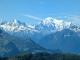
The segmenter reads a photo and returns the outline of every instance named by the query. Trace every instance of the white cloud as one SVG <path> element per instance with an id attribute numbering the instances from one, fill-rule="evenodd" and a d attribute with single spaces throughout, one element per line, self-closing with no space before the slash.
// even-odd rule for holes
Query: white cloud
<path id="1" fill-rule="evenodd" d="M 71 15 L 69 16 L 59 16 L 55 17 L 56 19 L 59 18 L 64 20 L 64 19 L 68 21 L 70 21 L 76 24 L 80 24 L 80 16 L 76 15 Z M 39 20 L 37 21 L 44 20 L 40 18 L 32 15 L 24 15 L 25 17 L 35 20 Z"/>
<path id="2" fill-rule="evenodd" d="M 72 21 L 73 23 L 80 24 L 80 16 L 74 15 L 70 16 L 68 16 L 68 20 Z"/>
<path id="3" fill-rule="evenodd" d="M 29 15 L 23 15 L 26 17 L 36 20 L 43 20 L 40 18 L 35 16 Z"/>

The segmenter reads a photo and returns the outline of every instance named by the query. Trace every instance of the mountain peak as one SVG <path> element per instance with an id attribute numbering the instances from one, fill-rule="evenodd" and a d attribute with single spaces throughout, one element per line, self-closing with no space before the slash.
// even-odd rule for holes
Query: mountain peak
<path id="1" fill-rule="evenodd" d="M 66 28 L 70 28 L 70 27 L 72 23 L 72 22 L 67 21 L 59 19 L 57 19 L 50 17 L 48 17 L 44 19 L 39 23 L 41 24 L 33 25 L 28 25 L 25 23 L 23 23 L 15 19 L 13 21 L 9 22 L 3 22 L 0 24 L 0 28 L 2 28 L 6 31 L 13 31 L 11 32 L 17 31 L 15 32 L 22 31 L 46 31 L 44 30 L 49 31 L 60 31 Z"/>
<path id="2" fill-rule="evenodd" d="M 42 21 L 40 22 L 43 23 L 45 25 L 46 24 L 50 24 L 53 20 L 53 18 L 51 17 L 47 17 L 49 18 L 46 18 Z"/>
<path id="3" fill-rule="evenodd" d="M 13 24 L 18 25 L 22 24 L 19 20 L 15 19 L 12 21 Z"/>
<path id="4" fill-rule="evenodd" d="M 64 29 L 65 28 L 69 28 L 71 23 L 71 22 L 58 19 L 53 18 L 51 17 L 47 17 L 49 18 L 45 18 L 43 21 L 42 20 L 40 25 L 47 26 L 49 30 L 50 29 L 53 28 L 54 30 L 54 28 L 59 31 Z"/>
<path id="5" fill-rule="evenodd" d="M 52 17 L 49 17 L 45 18 L 45 20 L 53 20 L 53 18 Z"/>
<path id="6" fill-rule="evenodd" d="M 17 23 L 17 20 L 15 19 L 12 21 L 15 23 Z"/>

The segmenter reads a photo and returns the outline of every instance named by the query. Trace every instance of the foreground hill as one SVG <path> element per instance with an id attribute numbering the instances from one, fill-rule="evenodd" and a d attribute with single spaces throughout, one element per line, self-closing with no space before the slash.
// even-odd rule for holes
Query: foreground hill
<path id="1" fill-rule="evenodd" d="M 36 54 L 28 53 L 23 54 L 25 53 L 21 54 L 18 54 L 20 55 L 8 57 L 0 58 L 0 60 L 80 60 L 80 55 L 72 54 L 70 54 L 66 53 L 68 54 L 64 53 L 66 54 L 60 53 L 58 53 L 52 54 L 44 52 L 45 53 L 34 53 Z"/>

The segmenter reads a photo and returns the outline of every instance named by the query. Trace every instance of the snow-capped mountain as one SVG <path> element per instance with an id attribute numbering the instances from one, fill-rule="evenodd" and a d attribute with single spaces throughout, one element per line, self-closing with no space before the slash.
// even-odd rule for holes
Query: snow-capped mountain
<path id="1" fill-rule="evenodd" d="M 8 33 L 14 36 L 20 38 L 18 37 L 23 37 L 21 38 L 26 39 L 27 35 L 29 36 L 34 40 L 38 39 L 37 40 L 37 41 L 43 37 L 41 36 L 46 36 L 44 35 L 49 34 L 55 32 L 60 31 L 67 28 L 70 28 L 71 22 L 63 21 L 64 20 L 55 19 L 51 17 L 50 17 L 43 19 L 39 24 L 35 25 L 28 25 L 25 23 L 21 23 L 23 22 L 17 21 L 15 18 L 13 21 L 9 22 L 1 22 L 0 24 L 0 28 L 7 32 Z M 37 35 L 36 36 L 36 37 L 33 36 Z"/>
<path id="2" fill-rule="evenodd" d="M 63 21 L 64 20 L 55 19 L 51 17 L 47 17 L 49 18 L 45 18 L 43 21 L 42 20 L 40 24 L 36 26 L 36 29 L 41 30 L 42 30 L 55 31 L 55 30 L 58 31 L 62 30 L 66 28 L 69 28 L 71 24 L 71 22 Z"/>
<path id="3" fill-rule="evenodd" d="M 10 22 L 4 22 L 0 23 L 0 27 L 6 31 L 12 32 L 10 31 L 15 32 L 24 31 L 33 30 L 34 32 L 34 26 L 30 25 L 27 26 L 25 23 L 21 23 L 20 21 L 14 20 Z"/>
<path id="4" fill-rule="evenodd" d="M 56 49 L 61 49 L 63 51 L 68 51 L 66 52 L 70 51 L 71 53 L 72 49 L 69 48 L 68 50 L 68 44 L 72 43 L 73 41 L 73 45 L 71 47 L 75 45 L 76 47 L 73 47 L 73 49 L 77 48 L 80 49 L 77 47 L 79 45 L 80 42 L 80 41 L 77 40 L 80 40 L 80 26 L 78 25 L 73 24 L 72 22 L 58 19 L 55 19 L 51 17 L 49 17 L 44 19 L 38 24 L 36 25 L 27 25 L 26 23 L 22 23 L 22 22 L 16 20 L 16 19 L 10 22 L 0 22 L 0 29 L 1 29 L 7 33 L 8 35 L 5 34 L 1 35 L 0 33 L 1 39 L 0 43 L 2 43 L 1 40 L 2 42 L 2 38 L 4 43 L 7 39 L 9 44 L 5 43 L 7 44 L 6 46 L 12 45 L 16 46 L 15 48 L 17 47 L 20 51 L 23 50 L 21 51 L 25 50 L 30 51 L 37 49 L 36 51 L 39 50 L 46 50 L 43 48 L 55 50 Z M 65 44 L 62 46 L 61 48 L 61 44 Z M 63 47 L 67 47 L 67 49 L 65 48 Z M 5 37 L 4 40 L 3 37 L 4 37 Z M 30 39 L 27 38 L 30 37 Z M 9 43 L 10 41 L 11 43 L 11 44 Z M 77 44 L 78 44 L 77 46 L 76 43 Z M 75 49 L 74 51 L 76 51 Z M 76 41 L 78 42 L 75 42 Z"/>
<path id="5" fill-rule="evenodd" d="M 43 19 L 39 24 L 35 25 L 27 25 L 26 23 L 22 23 L 22 22 L 16 20 L 16 19 L 10 22 L 0 22 L 0 27 L 2 28 L 6 31 L 18 32 L 19 31 L 41 31 L 45 30 L 49 31 L 53 31 L 57 30 L 58 31 L 62 30 L 66 28 L 70 28 L 71 25 L 75 25 L 71 23 L 73 22 L 71 22 L 62 20 L 53 18 L 51 17 L 50 17 Z"/>
<path id="6" fill-rule="evenodd" d="M 38 24 L 36 25 L 28 25 L 25 23 L 21 23 L 21 22 L 16 20 L 16 19 L 10 22 L 0 22 L 0 28 L 4 29 L 5 31 L 12 32 L 26 31 L 40 32 L 41 31 L 50 31 L 48 32 L 52 31 L 50 32 L 59 31 L 60 31 L 67 28 L 72 29 L 70 27 L 76 26 L 71 22 L 62 20 L 53 18 L 51 17 L 49 17 L 44 19 Z M 77 29 L 80 27 L 76 25 L 78 28 Z M 76 29 L 76 27 L 73 28 Z"/>

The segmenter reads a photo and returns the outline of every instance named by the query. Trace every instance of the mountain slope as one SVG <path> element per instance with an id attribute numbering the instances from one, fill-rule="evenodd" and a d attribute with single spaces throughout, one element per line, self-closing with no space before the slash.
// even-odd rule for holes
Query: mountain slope
<path id="1" fill-rule="evenodd" d="M 64 29 L 64 30 L 53 33 L 50 34 L 45 36 L 40 40 L 39 41 L 40 44 L 45 47 L 49 49 L 54 49 L 52 50 L 57 49 L 59 49 L 64 52 L 68 52 L 72 53 L 70 52 L 75 53 L 80 53 L 80 36 L 78 35 L 78 31 L 77 33 L 74 31 L 68 29 Z M 45 42 L 46 42 L 46 43 L 45 44 Z"/>
<path id="2" fill-rule="evenodd" d="M 19 52 L 19 50 L 15 44 L 11 41 L 12 39 L 12 37 L 7 33 L 1 29 L 0 30 L 0 56 L 4 57 L 3 56 L 13 55 Z M 10 45 L 10 46 L 9 47 L 9 45 Z M 13 52 L 13 50 L 14 50 L 14 51 Z"/>
<path id="3" fill-rule="evenodd" d="M 24 39 L 15 37 L 10 35 L 4 31 L 2 30 L 0 30 L 0 56 L 5 57 L 3 56 L 8 56 L 15 55 L 19 53 L 24 51 L 29 52 L 36 53 L 34 52 L 38 52 L 49 51 L 47 50 L 36 43 L 29 38 L 27 36 L 27 39 L 25 41 Z"/>
<path id="4" fill-rule="evenodd" d="M 59 49 L 65 52 L 74 52 L 78 53 L 79 52 L 80 54 L 80 47 L 79 49 L 80 45 L 79 47 L 80 41 L 79 42 L 80 38 L 80 25 L 76 25 L 71 22 L 58 19 L 55 19 L 51 17 L 50 17 L 43 19 L 39 24 L 33 25 L 27 25 L 26 23 L 22 23 L 19 21 L 15 20 L 11 22 L 1 22 L 0 24 L 0 28 L 6 32 L 3 34 L 0 32 L 1 34 L 0 35 L 1 41 L 0 42 L 3 43 L 4 47 L 6 43 L 7 44 L 8 41 L 8 43 L 10 42 L 14 43 L 19 50 L 20 51 L 27 51 L 32 52 L 37 51 L 41 50 L 39 51 L 44 51 L 45 49 L 43 48 L 54 50 Z M 6 40 L 7 42 L 5 43 Z"/>

